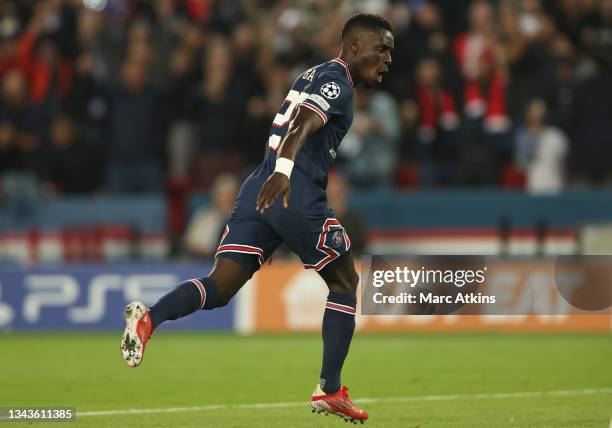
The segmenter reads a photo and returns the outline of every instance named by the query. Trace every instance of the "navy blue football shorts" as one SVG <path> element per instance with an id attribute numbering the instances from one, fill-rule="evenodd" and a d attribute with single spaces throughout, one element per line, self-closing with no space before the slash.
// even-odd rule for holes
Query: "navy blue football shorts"
<path id="1" fill-rule="evenodd" d="M 245 201 L 239 201 L 236 206 L 225 229 L 215 256 L 226 257 L 238 262 L 252 275 L 261 267 L 279 245 L 284 242 L 300 257 L 306 269 L 314 269 L 319 271 L 349 251 L 350 247 L 350 240 L 345 230 L 338 220 L 331 216 L 331 209 L 320 215 L 308 215 L 296 213 L 283 208 L 272 207 L 262 215 L 256 211 L 254 202 L 248 203 L 249 207 L 245 207 Z"/>

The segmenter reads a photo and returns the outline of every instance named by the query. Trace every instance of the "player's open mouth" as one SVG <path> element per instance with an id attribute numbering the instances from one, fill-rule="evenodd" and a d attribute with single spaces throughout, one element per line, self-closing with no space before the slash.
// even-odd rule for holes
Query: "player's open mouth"
<path id="1" fill-rule="evenodd" d="M 384 74 L 387 72 L 386 70 L 382 70 L 378 72 L 378 81 L 381 82 Z"/>

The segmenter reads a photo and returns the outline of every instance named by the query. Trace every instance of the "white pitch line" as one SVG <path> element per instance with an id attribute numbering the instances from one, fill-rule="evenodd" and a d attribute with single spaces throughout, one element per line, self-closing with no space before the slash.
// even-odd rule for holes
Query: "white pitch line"
<path id="1" fill-rule="evenodd" d="M 372 398 L 365 398 L 353 400 L 358 403 L 416 402 L 435 401 L 448 401 L 472 399 L 496 399 L 519 398 L 556 397 L 585 395 L 612 394 L 612 388 L 593 388 L 591 389 L 569 390 L 559 390 L 528 392 L 485 393 L 469 394 L 437 395 Z M 77 412 L 77 417 L 92 416 L 108 416 L 165 413 L 177 413 L 232 409 L 263 409 L 293 407 L 307 407 L 308 400 L 295 402 L 262 403 L 244 404 L 223 404 L 183 407 L 130 409 Z"/>

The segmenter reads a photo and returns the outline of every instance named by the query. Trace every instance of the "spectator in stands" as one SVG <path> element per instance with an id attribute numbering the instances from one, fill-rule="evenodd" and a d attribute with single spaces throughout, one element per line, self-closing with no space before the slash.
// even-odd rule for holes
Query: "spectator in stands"
<path id="1" fill-rule="evenodd" d="M 19 15 L 19 8 L 15 1 L 5 1 L 0 9 L 0 17 L 1 21 L 0 30 L 0 79 L 8 72 L 19 67 L 17 43 L 19 33 L 22 29 L 22 23 Z"/>
<path id="2" fill-rule="evenodd" d="M 10 123 L 21 136 L 35 137 L 36 132 L 41 130 L 43 126 L 37 113 L 36 109 L 32 106 L 27 93 L 28 90 L 27 83 L 24 73 L 19 69 L 15 69 L 5 74 L 1 82 L 0 105 L 0 120 L 4 123 Z"/>
<path id="3" fill-rule="evenodd" d="M 202 64 L 202 79 L 197 88 L 194 109 L 194 118 L 199 130 L 200 148 L 209 151 L 222 151 L 234 143 L 236 117 L 232 114 L 239 108 L 238 103 L 244 101 L 234 94 L 234 88 L 232 83 L 233 61 L 227 41 L 221 37 L 217 37 L 209 46 Z"/>
<path id="4" fill-rule="evenodd" d="M 65 109 L 76 122 L 84 136 L 90 140 L 97 140 L 100 145 L 108 139 L 108 122 L 110 110 L 109 99 L 109 95 L 103 83 L 95 76 L 94 67 L 94 58 L 92 54 L 88 52 L 83 52 L 78 57 L 76 61 L 76 71 L 71 90 L 64 103 Z"/>
<path id="5" fill-rule="evenodd" d="M 2 95 L 0 99 L 0 123 L 2 127 L 2 140 L 0 160 L 1 170 L 5 175 L 10 173 L 14 174 L 18 173 L 30 176 L 33 180 L 39 171 L 40 161 L 40 139 L 37 131 L 42 125 L 36 111 L 30 104 L 28 100 L 26 81 L 22 72 L 18 70 L 14 70 L 7 73 L 2 80 Z"/>
<path id="6" fill-rule="evenodd" d="M 40 138 L 34 131 L 37 120 L 35 113 L 28 99 L 26 81 L 23 74 L 20 70 L 16 69 L 7 73 L 2 80 L 2 92 L 0 102 L 0 187 L 1 193 L 0 198 L 6 200 L 6 204 L 15 220 L 25 221 L 29 219 L 34 212 L 39 193 L 39 187 L 38 176 L 42 162 Z"/>
<path id="7" fill-rule="evenodd" d="M 46 178 L 51 185 L 54 192 L 63 193 L 89 193 L 100 189 L 103 173 L 104 164 L 100 162 L 102 155 L 99 145 L 83 138 L 79 133 L 72 120 L 69 116 L 60 114 L 53 119 L 50 132 L 51 146 L 48 153 Z"/>
<path id="8" fill-rule="evenodd" d="M 61 54 L 56 38 L 51 37 L 49 33 L 42 33 L 50 22 L 57 22 L 61 20 L 62 2 L 40 2 L 34 9 L 33 15 L 26 29 L 21 35 L 18 42 L 18 52 L 17 52 L 19 67 L 26 75 L 28 80 L 31 100 L 34 104 L 41 104 L 45 102 L 52 102 L 64 97 L 68 94 L 72 80 L 73 70 L 72 61 Z"/>
<path id="9" fill-rule="evenodd" d="M 395 50 L 403 54 L 394 56 L 393 67 L 394 71 L 389 77 L 389 86 L 393 92 L 400 94 L 408 94 L 411 89 L 411 79 L 406 79 L 406 76 L 413 76 L 419 62 L 425 58 L 434 58 L 441 63 L 445 71 L 445 80 L 453 90 L 458 89 L 460 83 L 457 69 L 453 56 L 449 36 L 444 30 L 444 19 L 439 5 L 431 1 L 421 1 L 408 3 L 400 2 L 394 5 L 394 24 Z"/>
<path id="10" fill-rule="evenodd" d="M 192 115 L 196 129 L 198 143 L 195 168 L 197 175 L 197 183 L 207 189 L 213 178 L 224 170 L 239 174 L 244 164 L 244 157 L 240 145 L 240 124 L 244 119 L 245 106 L 248 94 L 248 86 L 249 82 L 239 81 L 234 77 L 234 66 L 230 47 L 226 39 L 220 35 L 210 40 L 202 65 L 202 79 L 193 91 L 192 108 Z M 249 140 L 250 145 L 255 143 Z"/>
<path id="11" fill-rule="evenodd" d="M 400 104 L 401 128 L 400 147 L 398 152 L 399 158 L 399 162 L 395 172 L 395 185 L 401 189 L 408 189 L 416 187 L 420 184 L 420 169 L 417 160 L 416 150 L 418 146 L 417 137 L 418 139 L 418 126 L 419 116 L 418 105 L 414 99 L 407 98 Z"/>
<path id="12" fill-rule="evenodd" d="M 507 90 L 508 76 L 506 60 L 497 29 L 497 18 L 495 9 L 488 0 L 473 0 L 469 10 L 469 29 L 455 38 L 453 46 L 455 57 L 464 79 L 463 92 L 463 102 L 466 148 L 460 167 L 464 171 L 462 183 L 469 184 L 499 185 L 501 172 L 512 159 L 511 121 L 507 111 Z M 479 159 L 476 164 L 492 163 L 493 173 L 475 173 L 475 159 Z"/>
<path id="13" fill-rule="evenodd" d="M 516 163 L 526 172 L 527 184 L 527 191 L 533 194 L 552 194 L 560 192 L 564 188 L 565 178 L 565 161 L 568 150 L 568 139 L 560 129 L 547 125 L 545 121 L 546 111 L 546 105 L 541 99 L 535 99 L 528 105 L 525 115 L 525 126 L 518 130 L 515 143 Z"/>
<path id="14" fill-rule="evenodd" d="M 120 78 L 124 44 L 119 36 L 120 32 L 116 28 L 115 17 L 111 14 L 106 14 L 84 8 L 78 12 L 78 18 L 76 36 L 81 53 L 87 53 L 91 55 L 92 69 L 93 76 L 98 79 L 105 79 L 111 81 L 119 80 Z"/>
<path id="15" fill-rule="evenodd" d="M 149 29 L 149 39 L 153 49 L 154 54 L 152 59 L 154 72 L 152 76 L 153 80 L 157 83 L 162 83 L 169 78 L 169 74 L 168 63 L 170 62 L 174 52 L 178 46 L 180 38 L 186 24 L 185 20 L 179 15 L 177 2 L 173 0 L 155 0 L 153 3 L 154 15 L 154 19 Z"/>
<path id="16" fill-rule="evenodd" d="M 558 35 L 551 42 L 551 48 L 553 56 L 553 70 L 550 76 L 553 84 L 549 86 L 548 91 L 545 98 L 550 111 L 549 117 L 551 122 L 557 126 L 566 127 L 570 120 L 571 107 L 574 99 L 574 93 L 576 88 L 577 80 L 575 73 L 576 53 L 574 48 L 566 36 Z"/>
<path id="17" fill-rule="evenodd" d="M 609 184 L 612 177 L 612 75 L 601 72 L 595 72 L 594 74 L 582 79 L 576 86 L 567 125 L 567 130 L 572 140 L 571 168 L 576 178 L 593 186 Z"/>
<path id="18" fill-rule="evenodd" d="M 165 147 L 168 158 L 168 180 L 172 183 L 189 182 L 196 143 L 195 128 L 189 118 L 188 107 L 185 102 L 191 95 L 193 91 L 191 78 L 193 74 L 194 52 L 182 45 L 174 51 L 168 65 L 169 79 L 165 82 L 160 101 L 160 126 L 166 138 Z"/>
<path id="19" fill-rule="evenodd" d="M 252 166 L 256 165 L 262 160 L 262 146 L 267 140 L 271 123 L 286 94 L 290 79 L 287 67 L 268 59 L 262 60 L 260 44 L 261 42 L 257 36 L 255 26 L 246 21 L 238 24 L 234 29 L 231 36 L 232 53 L 235 59 L 235 80 L 247 82 L 243 91 L 247 97 L 245 101 L 245 126 L 241 127 L 238 137 L 240 144 L 240 151 L 245 155 L 247 163 Z"/>
<path id="20" fill-rule="evenodd" d="M 162 64 L 154 62 L 159 53 L 154 48 L 152 44 L 151 26 L 147 20 L 143 19 L 138 19 L 129 25 L 126 43 L 125 57 L 131 60 L 141 63 L 147 69 L 147 83 L 158 81 L 167 68 L 167 62 Z"/>
<path id="21" fill-rule="evenodd" d="M 224 174 L 217 177 L 214 182 L 212 188 L 212 206 L 201 208 L 193 214 L 184 237 L 184 243 L 187 254 L 197 258 L 206 258 L 213 257 L 218 245 L 228 219 L 232 211 L 239 188 L 240 182 L 236 176 Z"/>
<path id="22" fill-rule="evenodd" d="M 335 216 L 345 228 L 350 239 L 351 243 L 351 251 L 358 256 L 364 253 L 366 245 L 366 228 L 363 219 L 355 212 L 349 208 L 350 186 L 346 179 L 340 173 L 334 173 L 329 175 L 327 187 L 327 194 L 330 205 L 334 212 Z"/>
<path id="23" fill-rule="evenodd" d="M 110 120 L 110 134 L 109 161 L 107 175 L 108 189 L 113 192 L 144 192 L 159 191 L 162 187 L 162 176 L 160 154 L 159 136 L 156 130 L 156 103 L 158 95 L 154 88 L 146 84 L 147 77 L 145 63 L 135 59 L 128 59 L 124 64 L 122 70 L 122 83 L 112 89 L 111 100 L 112 112 Z"/>
<path id="24" fill-rule="evenodd" d="M 500 10 L 500 41 L 503 54 L 507 61 L 511 78 L 508 89 L 508 110 L 515 117 L 520 119 L 527 106 L 534 97 L 544 97 L 555 89 L 556 82 L 554 69 L 555 61 L 553 46 L 559 35 L 550 17 L 546 16 L 540 0 L 522 0 L 518 2 L 509 0 L 502 3 Z"/>
<path id="25" fill-rule="evenodd" d="M 507 79 L 495 28 L 496 24 L 494 7 L 487 0 L 476 0 L 470 5 L 469 16 L 469 28 L 467 32 L 460 35 L 455 39 L 453 48 L 456 60 L 460 67 L 465 82 L 463 92 L 465 113 L 468 119 L 482 121 L 486 132 L 495 133 L 507 131 L 510 125 L 506 110 L 506 93 Z"/>
<path id="26" fill-rule="evenodd" d="M 458 132 L 460 120 L 455 99 L 451 91 L 442 86 L 442 75 L 440 64 L 434 59 L 425 59 L 419 63 L 416 74 L 417 86 L 416 97 L 420 116 L 417 136 L 418 146 L 417 150 L 421 163 L 421 181 L 423 185 L 444 185 L 455 184 L 457 180 L 457 158 L 459 150 Z"/>
<path id="27" fill-rule="evenodd" d="M 387 93 L 380 91 L 370 92 L 363 90 L 357 90 L 356 95 L 353 125 L 345 137 L 339 149 L 337 164 L 339 169 L 354 186 L 363 188 L 392 185 L 393 172 L 397 162 L 398 142 L 401 130 L 400 118 L 396 101 Z"/>
<path id="28" fill-rule="evenodd" d="M 80 140 L 106 142 L 107 184 L 112 191 L 161 190 L 163 180 L 180 182 L 186 193 L 192 184 L 205 189 L 223 169 L 240 174 L 261 158 L 270 123 L 294 76 L 292 72 L 336 56 L 340 44 L 337 34 L 345 16 L 360 8 L 392 18 L 396 43 L 392 72 L 375 93 L 356 96 L 355 125 L 342 146 L 338 161 L 351 183 L 375 187 L 391 183 L 397 157 L 401 157 L 395 180 L 408 188 L 418 184 L 416 158 L 422 163 L 422 184 L 496 185 L 513 155 L 512 120 L 519 122 L 532 97 L 543 97 L 550 108 L 550 122 L 563 128 L 572 141 L 571 178 L 602 184 L 612 169 L 609 164 L 609 78 L 598 70 L 612 65 L 608 36 L 612 15 L 612 0 L 584 1 L 523 0 L 401 1 L 268 2 L 263 9 L 260 2 L 184 1 L 169 0 L 108 2 L 103 12 L 91 9 L 91 2 L 64 0 L 17 1 L 0 1 L 0 79 L 17 70 L 26 80 L 27 103 L 16 110 L 2 101 L 3 142 L 13 141 L 11 155 L 2 154 L 2 168 L 23 171 L 23 161 L 8 161 L 16 147 L 37 147 L 37 141 L 50 141 L 50 121 L 58 111 L 65 111 L 74 119 Z M 455 93 L 456 113 L 463 119 L 455 132 L 458 143 L 434 150 L 449 132 L 437 123 L 435 137 L 427 146 L 427 130 L 443 110 L 430 108 Z M 435 59 L 444 71 L 441 90 L 423 90 L 417 66 L 423 59 Z M 28 174 L 42 174 L 46 161 L 37 149 L 19 152 L 19 159 L 26 159 Z M 439 155 L 459 160 L 458 177 L 453 179 L 453 166 L 439 161 Z M 168 150 L 168 177 L 163 176 L 161 164 Z M 392 143 L 403 130 L 401 149 Z M 470 3 L 467 24 L 460 14 Z M 435 170 L 451 173 L 446 177 L 436 176 Z M 394 106 L 400 104 L 401 125 Z M 429 149 L 416 154 L 416 147 Z"/>
<path id="29" fill-rule="evenodd" d="M 262 87 L 250 97 L 247 103 L 246 119 L 247 123 L 243 130 L 244 134 L 242 138 L 245 146 L 250 145 L 244 149 L 249 156 L 249 160 L 252 165 L 256 165 L 262 160 L 264 153 L 263 148 L 269 136 L 270 130 L 270 125 L 287 94 L 287 88 L 290 83 L 290 76 L 287 67 L 279 63 L 273 63 L 268 66 L 262 80 Z"/>
<path id="30" fill-rule="evenodd" d="M 259 50 L 259 42 L 254 26 L 250 23 L 245 21 L 236 25 L 232 32 L 230 42 L 231 44 L 232 54 L 235 59 L 235 73 L 238 80 L 254 81 L 254 76 L 257 76 L 257 65 Z"/>

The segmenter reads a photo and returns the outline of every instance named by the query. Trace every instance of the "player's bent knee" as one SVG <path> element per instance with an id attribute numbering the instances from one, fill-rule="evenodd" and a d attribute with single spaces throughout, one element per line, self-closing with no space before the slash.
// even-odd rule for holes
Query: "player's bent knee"
<path id="1" fill-rule="evenodd" d="M 354 268 L 348 270 L 345 280 L 344 280 L 342 285 L 345 289 L 347 293 L 357 294 L 356 293 L 359 281 L 359 277 L 355 269 Z"/>
<path id="2" fill-rule="evenodd" d="M 349 280 L 349 285 L 352 292 L 354 294 L 356 293 L 359 282 L 359 276 L 355 269 L 353 268 L 352 270 L 351 277 Z"/>
<path id="3" fill-rule="evenodd" d="M 351 294 L 355 295 L 358 287 L 359 279 L 358 273 L 356 272 L 353 259 L 349 253 L 334 263 L 329 265 L 319 272 L 322 277 L 325 281 L 330 291 L 334 292 Z"/>
<path id="4" fill-rule="evenodd" d="M 343 269 L 342 274 L 338 275 L 332 280 L 327 281 L 328 286 L 330 291 L 355 295 L 356 293 L 359 281 L 359 276 L 354 268 L 350 268 L 348 269 Z"/>
<path id="5" fill-rule="evenodd" d="M 214 280 L 217 288 L 217 294 L 214 306 L 216 308 L 223 307 L 227 305 L 239 290 L 245 282 L 240 281 Z"/>
<path id="6" fill-rule="evenodd" d="M 216 285 L 218 292 L 218 294 L 215 307 L 221 307 L 226 306 L 243 285 L 250 279 L 251 275 L 238 263 L 233 260 L 226 258 L 217 258 L 209 277 L 212 278 Z"/>
<path id="7" fill-rule="evenodd" d="M 338 283 L 336 284 L 330 284 L 328 288 L 329 288 L 330 292 L 347 294 L 351 294 L 355 295 L 356 293 L 356 288 L 353 288 L 347 284 Z"/>
<path id="8" fill-rule="evenodd" d="M 220 289 L 216 307 L 223 307 L 227 305 L 235 294 L 224 290 Z"/>

